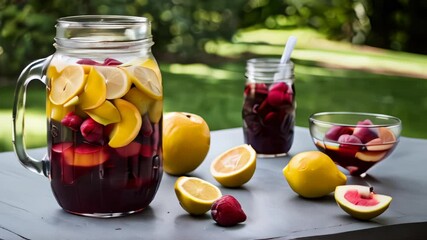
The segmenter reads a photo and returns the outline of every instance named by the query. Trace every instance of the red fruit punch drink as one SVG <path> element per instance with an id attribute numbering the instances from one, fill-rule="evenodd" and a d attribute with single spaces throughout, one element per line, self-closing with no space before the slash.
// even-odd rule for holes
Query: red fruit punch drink
<path id="1" fill-rule="evenodd" d="M 141 211 L 153 200 L 161 180 L 162 174 L 162 80 L 159 68 L 150 50 L 152 43 L 149 22 L 143 18 L 105 16 L 99 17 L 93 16 L 83 17 L 62 18 L 57 25 L 56 52 L 48 63 L 46 72 L 47 84 L 48 154 L 50 161 L 50 176 L 53 193 L 61 207 L 68 212 L 81 215 L 100 217 L 115 217 Z M 90 30 L 99 27 L 95 35 L 91 35 Z M 64 31 L 76 36 L 63 36 Z"/>
<path id="2" fill-rule="evenodd" d="M 246 143 L 251 145 L 256 151 L 259 156 L 270 157 L 286 155 L 292 146 L 294 134 L 295 106 L 295 98 L 294 75 L 293 70 L 294 66 L 292 62 L 285 64 L 281 64 L 279 59 L 270 59 L 252 59 L 248 60 L 246 70 L 246 83 L 244 91 L 244 101 L 242 111 L 244 139 Z"/>
<path id="3" fill-rule="evenodd" d="M 47 108 L 50 135 L 48 137 L 51 167 L 50 175 L 53 192 L 60 205 L 67 211 L 78 214 L 106 217 L 131 213 L 144 209 L 152 201 L 159 185 L 162 174 L 161 138 L 162 134 L 162 80 L 157 63 L 149 50 L 151 35 L 147 43 L 127 52 L 104 50 L 101 55 L 98 51 L 64 57 L 66 53 L 54 55 L 48 67 L 47 77 L 48 81 Z M 57 27 L 62 27 L 61 21 Z"/>

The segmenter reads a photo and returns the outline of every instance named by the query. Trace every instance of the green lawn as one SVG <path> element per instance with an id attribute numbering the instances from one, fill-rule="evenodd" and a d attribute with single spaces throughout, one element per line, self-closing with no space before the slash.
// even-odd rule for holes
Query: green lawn
<path id="1" fill-rule="evenodd" d="M 347 44 L 328 41 L 315 33 L 308 31 L 292 32 L 299 38 L 296 50 L 292 56 L 295 63 L 297 102 L 297 126 L 307 126 L 309 114 L 321 111 L 352 111 L 375 112 L 389 114 L 399 117 L 403 123 L 403 135 L 408 137 L 427 138 L 427 133 L 422 125 L 427 115 L 427 74 L 424 69 L 427 64 L 427 56 L 367 48 L 357 48 Z M 164 111 L 185 111 L 198 114 L 205 118 L 212 130 L 241 126 L 241 108 L 243 97 L 245 60 L 249 57 L 281 56 L 283 44 L 290 34 L 282 31 L 260 30 L 237 33 L 233 43 L 215 42 L 208 44 L 207 51 L 214 52 L 222 57 L 223 61 L 212 64 L 174 64 L 160 63 L 163 76 L 165 101 L 164 102 Z M 28 130 L 27 143 L 28 147 L 37 147 L 45 145 L 44 87 L 38 83 L 30 87 L 27 100 L 29 104 L 26 119 L 30 122 L 26 125 Z M 11 150 L 11 110 L 14 86 L 5 86 L 0 88 L 1 99 L 0 106 L 0 121 L 3 125 L 0 129 L 0 151 Z"/>

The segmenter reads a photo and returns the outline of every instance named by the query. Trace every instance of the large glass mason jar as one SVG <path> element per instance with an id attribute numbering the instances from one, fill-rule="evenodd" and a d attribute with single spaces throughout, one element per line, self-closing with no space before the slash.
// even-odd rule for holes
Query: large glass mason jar
<path id="1" fill-rule="evenodd" d="M 14 121 L 14 145 L 18 156 L 23 165 L 29 169 L 49 177 L 54 195 L 60 206 L 68 212 L 80 215 L 100 217 L 115 217 L 141 211 L 149 205 L 156 193 L 162 177 L 162 125 L 163 97 L 161 73 L 150 48 L 153 44 L 150 23 L 146 18 L 126 16 L 73 16 L 61 18 L 57 21 L 55 44 L 56 52 L 48 58 L 33 62 L 22 73 L 17 84 L 13 117 Z M 46 105 L 48 152 L 46 160 L 35 160 L 27 154 L 23 140 L 26 85 L 35 78 L 46 84 Z"/>
<path id="2" fill-rule="evenodd" d="M 295 98 L 294 75 L 294 65 L 292 62 L 286 63 L 281 63 L 279 59 L 269 58 L 248 59 L 246 66 L 246 83 L 244 91 L 244 101 L 242 110 L 244 141 L 252 146 L 259 156 L 264 157 L 273 157 L 286 155 L 292 146 L 294 135 L 295 110 L 296 106 Z"/>

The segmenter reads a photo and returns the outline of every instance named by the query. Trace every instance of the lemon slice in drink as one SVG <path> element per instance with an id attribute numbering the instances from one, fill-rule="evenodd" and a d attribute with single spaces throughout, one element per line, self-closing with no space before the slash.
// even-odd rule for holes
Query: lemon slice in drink
<path id="1" fill-rule="evenodd" d="M 135 139 L 139 132 L 142 125 L 142 118 L 137 108 L 131 103 L 125 100 L 121 99 L 116 99 L 112 101 L 120 114 L 120 122 L 114 123 L 110 136 L 109 146 L 115 148 L 122 147 L 127 145 Z"/>
<path id="2" fill-rule="evenodd" d="M 160 84 L 162 82 L 161 79 L 162 79 L 160 70 L 158 65 L 156 61 L 152 59 L 148 59 L 142 63 L 141 66 L 152 69 L 156 74 L 158 78 L 160 80 Z"/>
<path id="3" fill-rule="evenodd" d="M 221 184 L 226 187 L 238 187 L 244 184 L 249 181 L 252 177 L 255 171 L 256 167 L 256 153 L 254 149 L 249 145 L 243 144 L 230 149 L 226 151 L 217 157 L 211 164 L 210 171 L 214 178 Z"/>
<path id="4" fill-rule="evenodd" d="M 86 110 L 93 109 L 99 107 L 106 99 L 106 86 L 104 77 L 101 73 L 100 74 L 96 68 L 92 68 L 89 73 L 87 77 L 87 82 L 84 88 L 84 90 L 79 96 L 79 104 L 82 110 Z"/>
<path id="5" fill-rule="evenodd" d="M 109 99 L 114 99 L 123 97 L 129 90 L 132 84 L 130 80 L 122 69 L 115 67 L 108 67 L 104 66 L 102 67 L 95 67 L 95 68 L 98 72 L 102 74 L 105 79 L 106 85 L 106 98 Z"/>
<path id="6" fill-rule="evenodd" d="M 82 67 L 78 65 L 69 65 L 62 70 L 56 78 L 52 78 L 49 95 L 49 98 L 52 103 L 56 105 L 62 105 L 80 93 L 83 89 L 85 85 L 85 76 L 84 71 Z"/>
<path id="7" fill-rule="evenodd" d="M 162 99 L 163 95 L 161 83 L 156 74 L 152 69 L 141 66 L 129 66 L 127 67 L 123 67 L 131 81 L 140 91 L 144 93 L 148 96 L 156 100 Z"/>
<path id="8" fill-rule="evenodd" d="M 121 121 L 121 117 L 119 112 L 117 108 L 108 100 L 107 100 L 98 107 L 94 109 L 87 110 L 85 111 L 92 119 L 101 124 L 105 126 L 112 123 L 116 123 Z"/>
<path id="9" fill-rule="evenodd" d="M 222 194 L 218 187 L 206 181 L 199 178 L 182 176 L 177 179 L 175 183 L 174 188 L 175 192 L 180 204 L 184 210 L 191 214 L 196 215 L 200 215 L 206 213 L 211 207 L 214 202 L 222 196 Z"/>

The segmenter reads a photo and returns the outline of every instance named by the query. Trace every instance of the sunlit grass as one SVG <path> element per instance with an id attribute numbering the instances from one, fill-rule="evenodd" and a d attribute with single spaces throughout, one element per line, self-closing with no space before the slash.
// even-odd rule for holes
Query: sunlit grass
<path id="1" fill-rule="evenodd" d="M 28 148 L 32 148 L 46 146 L 46 116 L 44 112 L 36 111 L 30 110 L 32 111 L 26 111 L 25 118 L 25 143 Z M 0 112 L 0 123 L 3 125 L 0 129 L 0 151 L 12 150 L 12 111 L 2 110 Z"/>
<path id="2" fill-rule="evenodd" d="M 242 53 L 250 53 L 262 56 L 274 56 L 279 57 L 282 53 L 287 39 L 292 35 L 296 36 L 298 40 L 296 47 L 292 55 L 293 59 L 297 60 L 312 61 L 325 64 L 329 67 L 343 68 L 361 70 L 375 72 L 389 75 L 412 76 L 427 78 L 427 73 L 425 69 L 427 65 L 427 57 L 422 55 L 403 52 L 392 51 L 352 45 L 349 43 L 332 41 L 328 40 L 320 34 L 308 29 L 302 29 L 290 32 L 289 31 L 262 29 L 257 29 L 253 30 L 243 30 L 236 34 L 232 43 L 223 41 L 211 42 L 207 43 L 206 51 L 223 56 L 232 57 L 241 56 Z"/>
<path id="3" fill-rule="evenodd" d="M 424 68 L 427 64 L 427 56 L 368 48 L 356 47 L 346 43 L 329 41 L 315 32 L 304 30 L 293 32 L 265 30 L 240 31 L 235 37 L 232 43 L 222 42 L 210 42 L 207 47 L 208 51 L 227 58 L 215 64 L 167 64 L 160 62 L 163 77 L 164 97 L 164 112 L 184 111 L 198 114 L 206 120 L 211 130 L 242 126 L 241 113 L 245 80 L 244 74 L 246 57 L 264 57 L 269 56 L 280 57 L 285 41 L 292 34 L 299 38 L 297 46 L 292 56 L 295 63 L 297 112 L 296 122 L 298 126 L 307 126 L 309 114 L 321 111 L 353 111 L 374 112 L 395 115 L 403 120 L 403 136 L 427 138 L 423 121 L 427 116 L 427 73 Z M 46 146 L 45 88 L 40 86 L 29 89 L 27 99 L 28 105 L 26 131 L 26 141 L 28 148 Z M 0 103 L 0 151 L 12 150 L 12 126 L 11 113 L 14 85 L 0 88 L 2 99 Z"/>

